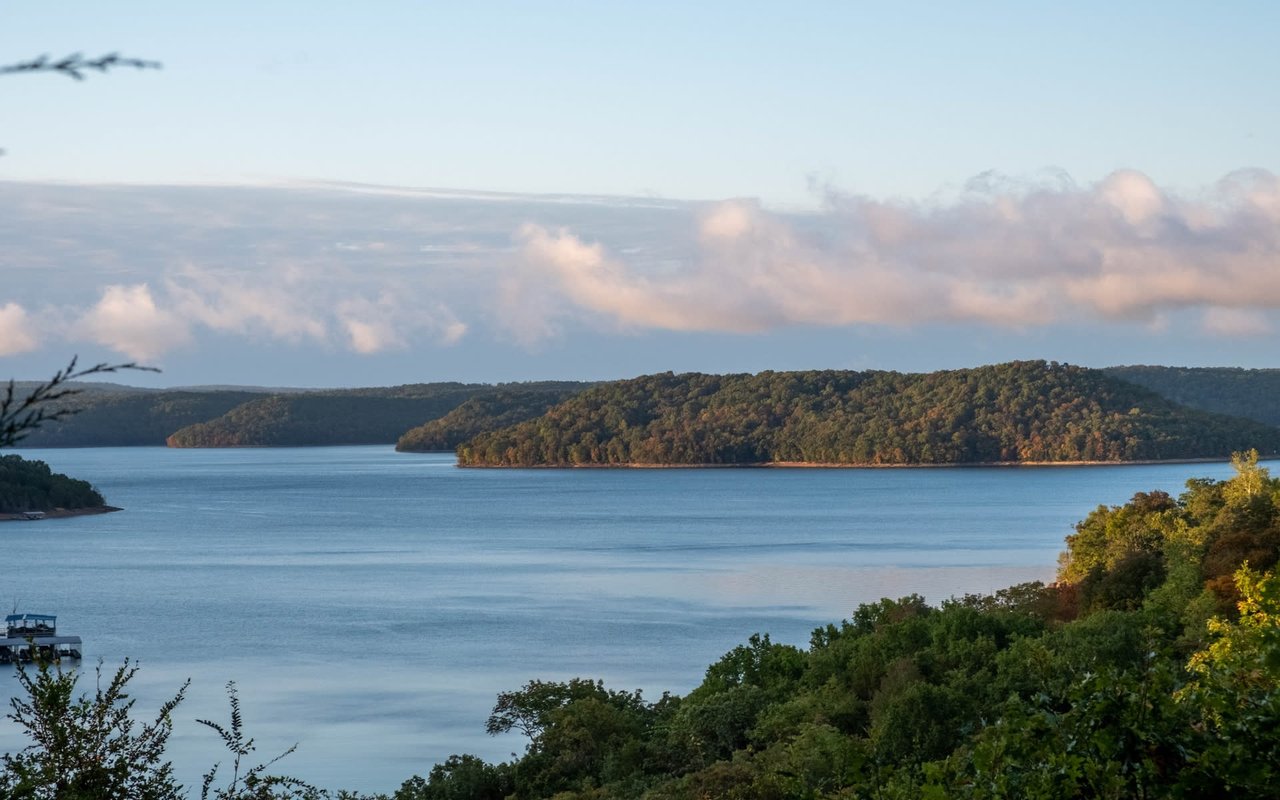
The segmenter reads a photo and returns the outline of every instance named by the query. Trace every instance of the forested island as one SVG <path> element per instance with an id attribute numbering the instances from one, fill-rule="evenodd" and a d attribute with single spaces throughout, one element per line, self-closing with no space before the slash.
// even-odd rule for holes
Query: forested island
<path id="1" fill-rule="evenodd" d="M 108 510 L 103 497 L 88 482 L 52 472 L 45 462 L 28 460 L 16 455 L 0 456 L 0 519 L 29 512 L 38 512 Z"/>
<path id="2" fill-rule="evenodd" d="M 783 464 L 874 465 L 1103 462 L 1221 458 L 1251 445 L 1268 455 L 1280 453 L 1280 430 L 1264 423 L 1182 407 L 1155 392 L 1098 370 L 1038 360 L 923 374 L 871 371 L 764 372 L 754 375 L 660 374 L 598 385 L 560 403 L 533 420 L 480 434 L 457 447 L 461 466 L 663 466 Z"/>

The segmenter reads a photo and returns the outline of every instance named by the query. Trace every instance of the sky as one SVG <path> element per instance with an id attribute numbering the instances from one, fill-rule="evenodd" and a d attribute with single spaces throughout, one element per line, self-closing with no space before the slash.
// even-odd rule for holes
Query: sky
<path id="1" fill-rule="evenodd" d="M 38 379 L 78 352 L 83 360 L 139 360 L 165 370 L 133 381 L 155 385 L 254 384 L 310 386 L 622 377 L 648 372 L 831 368 L 929 370 L 1035 357 L 1091 365 L 1146 363 L 1272 367 L 1280 314 L 1280 103 L 1275 103 L 1275 3 L 568 3 L 154 3 L 0 4 L 0 65 L 42 55 L 113 52 L 163 62 L 162 70 L 117 70 L 78 82 L 50 74 L 0 76 L 0 374 Z"/>

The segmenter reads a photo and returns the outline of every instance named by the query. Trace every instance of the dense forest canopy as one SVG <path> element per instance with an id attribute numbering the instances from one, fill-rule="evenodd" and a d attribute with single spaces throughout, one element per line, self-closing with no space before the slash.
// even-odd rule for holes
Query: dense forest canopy
<path id="1" fill-rule="evenodd" d="M 168 436 L 180 428 L 219 416 L 244 403 L 260 397 L 259 393 L 244 391 L 173 391 L 151 392 L 123 391 L 93 391 L 74 397 L 67 405 L 76 410 L 74 414 L 30 433 L 22 444 L 28 447 L 163 446 Z"/>
<path id="2" fill-rule="evenodd" d="M 176 431 L 166 439 L 169 447 L 305 446 L 392 443 L 407 429 L 448 412 L 479 391 L 481 386 L 443 386 L 417 394 L 374 394 L 366 392 L 322 392 L 288 395 L 276 395 L 255 399 L 237 406 L 216 419 L 193 424 Z"/>
<path id="3" fill-rule="evenodd" d="M 1153 366 L 1126 366 L 1106 368 L 1107 373 L 1150 389 L 1177 403 L 1203 410 L 1251 419 L 1274 426 L 1280 426 L 1280 369 L 1200 368 Z"/>
<path id="4" fill-rule="evenodd" d="M 0 513 L 10 514 L 32 511 L 51 511 L 57 509 L 75 509 L 98 508 L 104 506 L 104 499 L 88 482 L 52 472 L 45 462 L 28 460 L 16 455 L 0 455 Z"/>
<path id="5" fill-rule="evenodd" d="M 1166 418 L 1147 428 L 1119 418 L 1133 408 L 1158 411 L 1142 398 L 1125 408 L 1122 389 L 1107 387 L 1111 400 L 1086 394 L 1097 388 L 1013 375 L 1024 386 L 979 394 L 970 391 L 990 382 L 982 373 L 1009 370 L 1010 364 L 917 376 L 886 372 L 763 373 L 757 376 L 648 376 L 607 389 L 594 403 L 617 402 L 627 413 L 602 412 L 605 418 L 581 423 L 577 441 L 559 420 L 540 423 L 544 433 L 566 442 L 554 459 L 515 457 L 523 463 L 611 463 L 623 456 L 638 463 L 690 463 L 695 455 L 712 463 L 740 463 L 752 457 L 844 463 L 951 463 L 956 460 L 1064 460 L 1053 453 L 1094 453 L 1087 460 L 1109 460 L 1134 450 L 1129 439 L 1153 432 L 1172 441 L 1152 444 L 1162 453 L 1196 438 L 1169 432 Z M 546 393 L 561 402 L 594 384 L 552 381 L 494 385 L 444 383 L 315 392 L 256 388 L 161 390 L 92 383 L 68 402 L 80 413 L 32 432 L 23 445 L 34 447 L 89 446 L 156 446 L 173 439 L 174 446 L 254 446 L 397 442 L 402 451 L 453 449 L 470 440 L 543 415 L 540 398 L 522 395 Z M 1179 405 L 1280 426 L 1280 371 L 1226 368 L 1115 367 L 1102 370 L 1108 376 L 1142 386 Z M 1079 393 L 1085 405 L 1028 412 L 1025 400 L 1049 401 L 1063 405 L 1064 393 Z M 1220 443 L 1213 456 L 1250 445 L 1269 452 L 1267 439 L 1254 436 Z M 484 439 L 485 453 L 470 457 L 487 464 L 503 461 L 492 439 Z M 660 377 L 685 382 L 684 395 L 665 396 Z M 629 383 L 654 395 L 649 399 L 624 396 Z M 607 439 L 619 440 L 599 460 L 590 455 Z M 652 441 L 635 441 L 643 425 Z M 538 447 L 555 451 L 556 442 L 538 441 Z M 326 400 L 288 400 L 306 395 L 331 398 Z M 611 427 L 613 421 L 627 423 L 626 433 Z M 527 431 L 520 434 L 523 447 L 532 443 Z M 892 398 L 902 388 L 913 396 Z M 984 403 L 1004 404 L 984 411 Z M 1212 428 L 1201 438 L 1216 438 Z"/>
<path id="6" fill-rule="evenodd" d="M 542 415 L 551 407 L 585 388 L 585 384 L 546 384 L 541 388 L 501 389 L 476 395 L 441 417 L 409 430 L 401 436 L 397 443 L 396 450 L 407 452 L 452 451 L 465 441 L 482 433 L 506 427 Z"/>
<path id="7" fill-rule="evenodd" d="M 187 426 L 169 436 L 168 445 L 174 447 L 286 446 L 369 444 L 388 444 L 396 442 L 406 431 L 443 416 L 472 398 L 503 391 L 508 387 L 526 387 L 529 392 L 559 392 L 563 397 L 583 384 L 546 382 L 540 383 L 499 385 L 450 383 L 414 384 L 397 387 L 323 391 L 261 397 L 239 405 L 216 419 Z"/>
<path id="8" fill-rule="evenodd" d="M 718 465 L 801 462 L 846 465 L 1159 460 L 1225 456 L 1252 445 L 1268 454 L 1280 452 L 1280 429 L 1247 420 L 1217 415 L 1176 405 L 1152 391 L 1096 370 L 1038 361 L 920 374 L 873 371 L 764 372 L 756 375 L 661 374 L 598 385 L 554 407 L 538 418 L 478 436 L 457 448 L 463 466 Z"/>

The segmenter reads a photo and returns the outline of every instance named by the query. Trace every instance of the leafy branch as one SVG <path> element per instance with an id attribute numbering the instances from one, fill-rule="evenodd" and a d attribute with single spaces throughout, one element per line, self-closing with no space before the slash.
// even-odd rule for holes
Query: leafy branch
<path id="1" fill-rule="evenodd" d="M 216 763 L 203 777 L 201 800 L 257 800 L 264 797 L 273 800 L 286 800 L 293 798 L 309 800 L 323 796 L 321 790 L 295 778 L 265 774 L 270 767 L 296 750 L 297 744 L 290 747 L 276 757 L 246 769 L 241 762 L 256 750 L 254 738 L 245 738 L 239 700 L 234 680 L 226 684 L 231 713 L 229 727 L 207 719 L 198 719 L 197 722 L 215 731 L 221 738 L 226 748 L 233 756 L 231 780 L 224 787 L 218 788 L 213 787 L 220 764 Z"/>
<path id="2" fill-rule="evenodd" d="M 59 59 L 52 59 L 46 54 L 21 62 L 0 66 L 0 75 L 23 73 L 50 72 L 64 75 L 78 81 L 83 81 L 86 77 L 85 72 L 90 70 L 105 73 L 113 68 L 158 69 L 162 68 L 161 62 L 121 56 L 117 53 L 110 53 L 94 58 L 85 58 L 82 53 L 74 53 Z"/>
<path id="3" fill-rule="evenodd" d="M 64 401 L 82 393 L 83 389 L 70 385 L 72 381 L 90 376 L 112 373 L 124 370 L 159 372 L 156 368 L 139 365 L 135 363 L 116 364 L 100 363 L 82 369 L 77 367 L 77 357 L 73 356 L 68 365 L 54 374 L 52 378 L 20 396 L 14 380 L 9 381 L 0 402 L 0 448 L 12 446 L 43 425 L 78 413 L 81 409 L 66 405 Z"/>
<path id="4" fill-rule="evenodd" d="M 104 689 L 101 661 L 97 668 L 97 687 L 92 695 L 76 694 L 77 674 L 38 658 L 34 675 L 20 666 L 15 674 L 24 695 L 11 698 L 9 718 L 23 730 L 32 743 L 21 751 L 1 757 L 0 796 L 8 798 L 146 798 L 150 800 L 181 800 L 182 794 L 164 753 L 172 727 L 172 713 L 183 700 L 188 684 L 184 683 L 175 696 L 163 703 L 152 722 L 138 726 L 130 715 L 134 702 L 125 689 L 138 670 L 128 659 L 114 672 Z"/>

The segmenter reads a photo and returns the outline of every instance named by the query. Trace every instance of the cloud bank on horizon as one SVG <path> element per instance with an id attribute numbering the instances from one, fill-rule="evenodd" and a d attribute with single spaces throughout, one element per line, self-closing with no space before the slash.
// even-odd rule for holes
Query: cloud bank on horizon
<path id="1" fill-rule="evenodd" d="M 1023 186 L 982 175 L 962 197 L 943 205 L 894 203 L 831 192 L 820 226 L 802 226 L 751 201 L 727 201 L 705 209 L 699 222 L 698 257 L 690 268 L 673 275 L 651 277 L 569 230 L 525 224 L 518 235 L 537 280 L 550 275 L 575 310 L 591 310 L 626 326 L 689 331 L 754 332 L 790 325 L 848 326 L 857 324 L 903 326 L 942 321 L 1027 329 L 1084 317 L 1101 322 L 1139 321 L 1159 326 L 1167 312 L 1189 308 L 1203 310 L 1202 330 L 1212 335 L 1255 336 L 1271 332 L 1267 313 L 1280 308 L 1280 178 L 1263 171 L 1237 171 L 1197 198 L 1183 198 L 1162 190 L 1140 172 L 1118 171 L 1094 185 Z"/>
<path id="2" fill-rule="evenodd" d="M 887 201 L 829 190 L 818 213 L 772 211 L 749 199 L 700 204 L 599 198 L 493 197 L 348 187 L 135 187 L 0 183 L 1 267 L 8 278 L 0 297 L 0 357 L 89 342 L 136 360 L 153 361 L 214 336 L 365 355 L 420 348 L 449 348 L 476 336 L 536 351 L 582 328 L 607 336 L 643 332 L 761 334 L 788 328 L 910 327 L 940 323 L 1021 332 L 1083 322 L 1162 329 L 1174 314 L 1193 313 L 1202 335 L 1261 338 L 1273 334 L 1280 305 L 1280 178 L 1263 170 L 1240 170 L 1190 196 L 1161 188 L 1140 172 L 1124 169 L 1086 186 L 1068 180 L 1022 182 L 987 174 L 971 180 L 962 193 L 932 202 Z"/>

